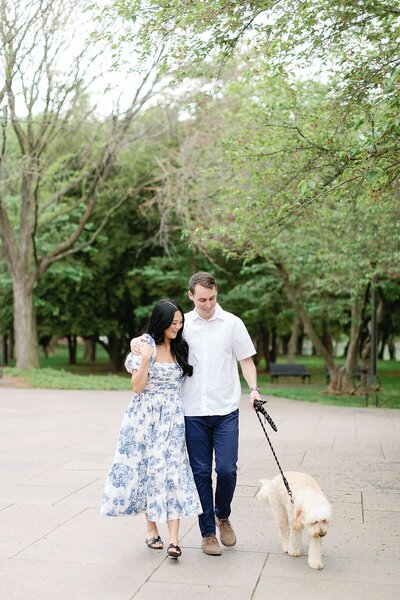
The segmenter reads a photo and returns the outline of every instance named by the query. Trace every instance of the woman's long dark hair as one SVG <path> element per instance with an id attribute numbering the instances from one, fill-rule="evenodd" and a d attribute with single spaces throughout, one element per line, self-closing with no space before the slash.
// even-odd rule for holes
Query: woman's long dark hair
<path id="1" fill-rule="evenodd" d="M 153 309 L 148 323 L 142 333 L 146 332 L 152 336 L 156 344 L 161 344 L 164 340 L 164 331 L 168 329 L 172 322 L 176 311 L 180 311 L 182 316 L 183 326 L 179 331 L 175 339 L 171 339 L 171 351 L 172 355 L 176 361 L 182 368 L 184 375 L 192 376 L 193 372 L 193 366 L 188 363 L 189 348 L 187 343 L 182 336 L 184 325 L 184 314 L 180 305 L 173 301 L 163 299 L 156 303 Z"/>

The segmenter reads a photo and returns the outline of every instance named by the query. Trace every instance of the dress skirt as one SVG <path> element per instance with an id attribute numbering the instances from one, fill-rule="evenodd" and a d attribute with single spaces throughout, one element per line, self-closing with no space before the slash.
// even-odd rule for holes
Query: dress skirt
<path id="1" fill-rule="evenodd" d="M 150 367 L 148 385 L 142 393 L 134 394 L 122 420 L 114 461 L 109 470 L 101 503 L 101 514 L 108 516 L 123 516 L 146 513 L 150 521 L 162 522 L 183 517 L 195 517 L 202 513 L 201 506 L 186 450 L 184 417 L 180 392 L 182 377 L 181 367 L 175 363 L 163 363 L 153 362 Z"/>

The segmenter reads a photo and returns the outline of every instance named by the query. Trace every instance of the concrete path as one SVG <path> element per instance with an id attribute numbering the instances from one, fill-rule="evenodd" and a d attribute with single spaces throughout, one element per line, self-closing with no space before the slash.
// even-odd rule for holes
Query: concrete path
<path id="1" fill-rule="evenodd" d="M 255 499 L 259 477 L 272 477 L 278 473 L 272 454 L 256 417 L 243 401 L 241 416 L 240 468 L 232 518 L 238 537 L 238 546 L 224 550 L 222 557 L 208 557 L 201 552 L 197 521 L 182 521 L 182 557 L 178 562 L 167 559 L 164 552 L 146 549 L 143 517 L 108 518 L 99 516 L 99 503 L 107 470 L 112 459 L 121 418 L 129 400 L 129 392 L 88 392 L 2 388 L 0 390 L 0 597 L 6 600 L 169 600 L 227 600 L 306 599 L 393 600 L 400 597 L 400 411 L 371 408 L 340 408 L 271 398 L 267 408 L 280 430 L 270 436 L 282 466 L 287 470 L 303 470 L 315 476 L 334 507 L 334 522 L 323 544 L 324 571 L 314 571 L 308 568 L 306 554 L 294 559 L 282 553 L 270 509 Z M 161 526 L 161 533 L 166 540 L 166 528 Z"/>

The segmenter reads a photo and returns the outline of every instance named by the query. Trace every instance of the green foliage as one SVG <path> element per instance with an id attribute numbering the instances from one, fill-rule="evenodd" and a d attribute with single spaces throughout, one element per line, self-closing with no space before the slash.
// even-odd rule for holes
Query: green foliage
<path id="1" fill-rule="evenodd" d="M 233 81 L 227 81 L 221 97 L 202 98 L 195 111 L 196 119 L 184 127 L 184 137 L 170 167 L 162 207 L 164 213 L 183 219 L 187 236 L 194 245 L 209 253 L 214 248 L 231 258 L 253 260 L 259 257 L 265 261 L 271 271 L 278 260 L 288 266 L 292 282 L 312 301 L 319 301 L 324 293 L 339 300 L 344 296 L 357 297 L 375 274 L 385 279 L 395 277 L 395 266 L 399 260 L 399 207 L 394 186 L 380 190 L 371 187 L 381 185 L 379 173 L 364 172 L 359 159 L 348 157 L 357 135 L 349 126 L 348 120 L 341 121 L 325 85 L 308 82 L 292 84 L 285 77 L 274 77 L 260 69 L 257 77 L 249 78 L 247 72 L 232 73 Z"/>
<path id="2" fill-rule="evenodd" d="M 143 292 L 137 284 L 133 285 L 129 273 L 133 260 L 138 266 L 144 264 L 154 252 L 160 252 L 160 248 L 149 246 L 148 241 L 158 224 L 158 215 L 151 207 L 144 216 L 140 208 L 146 200 L 146 193 L 142 195 L 135 195 L 115 212 L 107 226 L 90 247 L 54 265 L 37 286 L 36 299 L 39 332 L 61 336 L 67 335 L 96 336 L 114 336 L 122 340 L 115 368 L 119 368 L 120 362 L 127 351 L 129 339 L 137 329 L 133 310 L 135 305 L 143 300 Z M 111 176 L 99 200 L 93 219 L 93 228 L 98 227 L 110 205 L 121 190 L 133 185 L 138 180 L 151 175 L 149 155 L 145 159 L 143 150 L 137 155 L 127 150 Z"/>
<path id="3" fill-rule="evenodd" d="M 370 184 L 370 191 L 376 193 L 399 177 L 400 163 L 398 159 L 400 99 L 398 88 L 400 79 L 399 44 L 400 10 L 393 2 L 378 0 L 352 0 L 344 3 L 340 0 L 285 0 L 277 3 L 271 0 L 226 2 L 222 0 L 155 2 L 151 0 L 119 0 L 106 9 L 138 24 L 137 43 L 148 49 L 163 43 L 168 45 L 168 64 L 182 77 L 205 76 L 210 79 L 223 76 L 222 65 L 245 48 L 258 56 L 258 61 L 248 62 L 252 80 L 267 67 L 275 75 L 286 72 L 292 81 L 318 74 L 315 64 L 319 65 L 320 77 L 327 82 L 326 95 L 330 99 L 335 121 L 360 134 L 329 149 L 341 170 L 347 168 L 346 163 L 351 163 L 352 168 L 347 179 L 356 190 L 361 179 Z M 319 198 L 321 182 L 325 188 L 324 192 L 330 193 L 330 183 L 315 177 L 316 163 L 307 173 L 300 188 L 300 196 Z M 330 136 L 326 136 L 322 147 L 327 151 Z M 281 204 L 283 211 L 292 205 L 290 200 Z"/>

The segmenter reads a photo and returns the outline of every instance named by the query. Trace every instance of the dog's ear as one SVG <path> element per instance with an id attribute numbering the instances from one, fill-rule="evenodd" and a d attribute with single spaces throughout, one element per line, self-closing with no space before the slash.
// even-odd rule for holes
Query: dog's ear
<path id="1" fill-rule="evenodd" d="M 293 530 L 298 531 L 302 529 L 303 529 L 304 525 L 304 514 L 301 508 L 297 507 L 295 510 L 292 525 Z"/>

